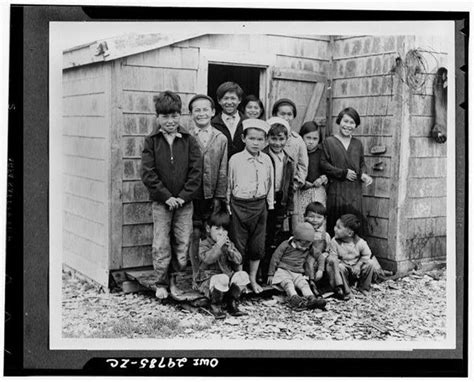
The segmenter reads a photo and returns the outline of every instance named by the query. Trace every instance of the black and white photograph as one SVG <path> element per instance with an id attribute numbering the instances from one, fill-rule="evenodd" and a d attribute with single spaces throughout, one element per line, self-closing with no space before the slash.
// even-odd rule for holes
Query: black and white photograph
<path id="1" fill-rule="evenodd" d="M 454 349 L 456 344 L 455 141 L 454 21 L 289 22 L 52 22 L 49 29 L 50 79 L 49 183 L 50 213 L 50 349 L 127 350 L 185 349 L 306 350 L 383 350 Z"/>

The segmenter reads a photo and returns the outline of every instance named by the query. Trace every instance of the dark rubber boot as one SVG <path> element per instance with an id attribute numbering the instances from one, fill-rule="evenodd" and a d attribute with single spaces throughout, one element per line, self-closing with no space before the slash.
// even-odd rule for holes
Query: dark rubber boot
<path id="1" fill-rule="evenodd" d="M 223 312 L 222 307 L 223 296 L 223 292 L 217 291 L 219 290 L 214 289 L 211 293 L 211 306 L 210 304 L 211 313 L 214 315 L 215 319 L 224 319 L 226 316 L 225 312 Z"/>
<path id="2" fill-rule="evenodd" d="M 323 298 L 314 296 L 310 296 L 306 298 L 306 308 L 309 309 L 325 309 L 326 303 L 326 302 Z"/>
<path id="3" fill-rule="evenodd" d="M 238 300 L 241 294 L 241 290 L 240 287 L 235 284 L 232 284 L 228 293 L 227 298 L 227 311 L 233 316 L 241 316 L 248 315 L 248 313 L 241 311 L 238 306 Z"/>

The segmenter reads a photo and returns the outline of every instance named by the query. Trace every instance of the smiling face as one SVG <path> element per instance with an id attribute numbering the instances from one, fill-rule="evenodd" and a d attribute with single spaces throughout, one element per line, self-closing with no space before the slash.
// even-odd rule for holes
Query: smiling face
<path id="1" fill-rule="evenodd" d="M 180 113 L 174 112 L 176 113 L 164 114 L 158 114 L 157 119 L 157 121 L 159 125 L 166 133 L 171 134 L 176 132 L 178 128 L 179 125 Z"/>
<path id="2" fill-rule="evenodd" d="M 215 110 L 213 109 L 210 101 L 206 99 L 198 99 L 192 103 L 192 118 L 195 124 L 199 128 L 203 128 L 209 126 L 211 119 L 215 114 Z"/>
<path id="3" fill-rule="evenodd" d="M 235 92 L 226 92 L 222 98 L 218 100 L 219 103 L 222 108 L 223 112 L 228 115 L 232 115 L 236 112 L 241 100 Z"/>
<path id="4" fill-rule="evenodd" d="M 339 124 L 339 132 L 342 137 L 350 137 L 357 126 L 354 120 L 349 115 L 345 114 L 344 114 Z"/>
<path id="5" fill-rule="evenodd" d="M 312 211 L 309 211 L 304 218 L 305 222 L 307 222 L 311 224 L 315 230 L 319 229 L 323 224 L 325 220 L 325 216 Z"/>
<path id="6" fill-rule="evenodd" d="M 354 231 L 353 231 L 349 228 L 343 225 L 343 224 L 340 219 L 338 219 L 334 228 L 334 237 L 337 239 L 341 239 L 343 240 L 348 239 L 354 236 Z"/>
<path id="7" fill-rule="evenodd" d="M 254 101 L 249 101 L 245 107 L 244 114 L 249 118 L 256 118 L 258 119 L 260 117 L 262 110 L 258 102 Z"/>
<path id="8" fill-rule="evenodd" d="M 284 148 L 287 142 L 287 137 L 284 133 L 280 133 L 276 135 L 269 135 L 268 139 L 268 143 L 271 150 L 276 153 L 281 153 Z"/>
<path id="9" fill-rule="evenodd" d="M 308 151 L 312 151 L 316 148 L 319 143 L 320 137 L 320 132 L 318 131 L 315 131 L 307 133 L 303 136 L 303 139 L 306 145 Z"/>
<path id="10" fill-rule="evenodd" d="M 265 132 L 259 129 L 254 128 L 246 129 L 245 134 L 242 135 L 242 139 L 245 145 L 246 150 L 252 155 L 256 155 L 264 148 L 266 141 L 266 137 Z"/>

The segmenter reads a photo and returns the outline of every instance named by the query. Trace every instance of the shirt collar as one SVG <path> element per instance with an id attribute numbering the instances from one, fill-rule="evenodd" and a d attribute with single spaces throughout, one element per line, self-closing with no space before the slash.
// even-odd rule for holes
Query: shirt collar
<path id="1" fill-rule="evenodd" d="M 280 153 L 276 153 L 274 152 L 270 149 L 269 148 L 269 153 L 274 157 L 280 160 L 281 161 L 283 161 L 284 157 L 284 154 L 285 156 L 283 149 Z"/>
<path id="2" fill-rule="evenodd" d="M 260 152 L 259 151 L 258 155 L 254 156 L 248 152 L 248 151 L 245 147 L 243 151 L 243 152 L 246 159 L 250 161 L 251 160 L 256 160 L 261 163 L 263 163 L 262 156 Z"/>
<path id="3" fill-rule="evenodd" d="M 212 126 L 209 126 L 205 128 L 200 128 L 196 127 L 195 130 L 196 135 L 200 133 L 204 133 L 206 134 L 210 133 L 210 132 L 212 128 Z"/>
<path id="4" fill-rule="evenodd" d="M 239 115 L 239 113 L 237 109 L 236 112 L 234 114 L 230 115 L 223 113 L 222 114 L 223 119 L 226 120 L 229 118 L 231 118 L 236 119 Z"/>
<path id="5" fill-rule="evenodd" d="M 170 134 L 166 132 L 162 129 L 160 129 L 160 132 L 165 136 L 171 137 L 172 136 L 179 138 L 182 138 L 182 134 L 178 131 L 176 133 L 172 134 Z"/>

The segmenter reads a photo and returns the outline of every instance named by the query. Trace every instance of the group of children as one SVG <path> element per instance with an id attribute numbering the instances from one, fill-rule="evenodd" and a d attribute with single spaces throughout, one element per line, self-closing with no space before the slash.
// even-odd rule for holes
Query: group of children
<path id="1" fill-rule="evenodd" d="M 153 265 L 157 275 L 156 298 L 163 299 L 171 292 L 177 294 L 176 275 L 184 270 L 189 257 L 193 272 L 193 287 L 209 298 L 211 311 L 216 318 L 224 318 L 223 304 L 231 315 L 238 316 L 247 314 L 238 308 L 238 299 L 247 287 L 259 294 L 264 283 L 285 290 L 290 306 L 297 310 L 323 308 L 326 303 L 320 293 L 320 286 L 326 283 L 339 299 L 349 299 L 351 295 L 350 283 L 355 280 L 363 293 L 369 290 L 376 264 L 366 241 L 358 235 L 364 231 L 361 184 L 371 184 L 372 180 L 366 173 L 361 142 L 351 135 L 360 122 L 357 112 L 351 108 L 342 110 L 336 121 L 340 130 L 321 144 L 321 131 L 315 122 L 304 122 L 299 134 L 290 127 L 297 113 L 295 104 L 289 99 L 280 99 L 273 105 L 271 118 L 265 121 L 262 103 L 254 95 L 245 98 L 243 112 L 238 111 L 244 93 L 237 83 L 225 82 L 217 90 L 217 99 L 222 111 L 217 116 L 213 98 L 203 94 L 194 95 L 188 105 L 194 126 L 187 130 L 180 125 L 181 98 L 176 94 L 167 90 L 155 98 L 157 121 L 154 131 L 145 139 L 142 157 L 141 175 L 152 201 L 154 232 L 152 249 Z"/>

